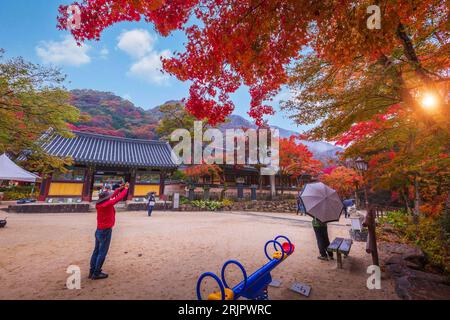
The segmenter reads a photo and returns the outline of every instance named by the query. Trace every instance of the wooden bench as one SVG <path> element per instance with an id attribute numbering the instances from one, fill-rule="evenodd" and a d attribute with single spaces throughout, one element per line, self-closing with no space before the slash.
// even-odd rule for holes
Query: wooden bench
<path id="1" fill-rule="evenodd" d="M 343 253 L 345 257 L 347 257 L 350 251 L 352 244 L 353 241 L 350 239 L 338 238 L 337 236 L 332 242 L 329 246 L 328 245 L 327 251 L 332 252 L 336 252 L 337 258 L 337 267 L 342 270 L 342 255 Z"/>

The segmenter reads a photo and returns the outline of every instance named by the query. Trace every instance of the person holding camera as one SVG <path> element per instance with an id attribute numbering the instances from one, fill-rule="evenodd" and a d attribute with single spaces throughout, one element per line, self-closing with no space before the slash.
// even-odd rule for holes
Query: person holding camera
<path id="1" fill-rule="evenodd" d="M 99 198 L 96 203 L 97 217 L 97 228 L 95 234 L 95 247 L 90 260 L 90 267 L 89 278 L 95 280 L 108 278 L 108 274 L 102 272 L 102 267 L 109 249 L 112 233 L 112 229 L 115 223 L 115 210 L 114 205 L 125 198 L 128 192 L 129 183 L 123 184 L 112 193 L 109 190 L 100 191 Z"/>

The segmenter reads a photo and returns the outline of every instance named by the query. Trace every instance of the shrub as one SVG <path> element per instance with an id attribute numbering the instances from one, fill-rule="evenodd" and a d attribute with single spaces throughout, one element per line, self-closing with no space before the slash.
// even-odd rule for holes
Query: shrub
<path id="1" fill-rule="evenodd" d="M 414 223 L 412 217 L 400 211 L 387 212 L 386 216 L 379 220 L 380 224 L 387 224 L 392 226 L 400 241 L 415 245 L 422 249 L 427 256 L 431 265 L 438 268 L 448 275 L 450 272 L 450 267 L 449 246 L 450 242 L 448 229 L 450 225 L 448 217 L 444 214 L 437 219 L 431 216 L 420 216 L 417 223 Z M 380 228 L 381 236 L 383 238 L 383 228 Z"/>
<path id="2" fill-rule="evenodd" d="M 445 273 L 450 273 L 450 260 L 448 254 L 448 244 L 442 236 L 442 230 L 438 220 L 428 217 L 420 217 L 420 218 L 417 224 L 412 223 L 407 225 L 405 231 L 405 235 L 408 241 L 418 246 L 426 253 L 430 263 L 435 266 L 441 268 Z"/>
<path id="3" fill-rule="evenodd" d="M 188 204 L 190 202 L 188 198 L 184 196 L 180 196 L 180 204 Z"/>
<path id="4" fill-rule="evenodd" d="M 234 202 L 233 200 L 225 198 L 225 199 L 222 200 L 223 207 L 224 206 L 232 206 Z"/>
<path id="5" fill-rule="evenodd" d="M 35 188 L 34 192 L 35 193 L 31 194 L 32 188 L 32 186 L 14 186 L 10 187 L 2 187 L 0 188 L 0 192 L 4 192 L 3 200 L 7 201 L 12 200 L 18 200 L 24 198 L 37 198 L 39 191 Z"/>
<path id="6" fill-rule="evenodd" d="M 219 201 L 205 200 L 195 200 L 191 202 L 191 204 L 202 209 L 206 209 L 210 211 L 216 211 L 221 208 L 223 207 L 223 203 Z"/>
<path id="7" fill-rule="evenodd" d="M 390 211 L 386 212 L 386 215 L 380 218 L 379 221 L 382 224 L 386 223 L 391 225 L 392 226 L 396 229 L 401 229 L 405 227 L 408 223 L 409 218 L 405 212 L 400 210 L 398 211 Z"/>

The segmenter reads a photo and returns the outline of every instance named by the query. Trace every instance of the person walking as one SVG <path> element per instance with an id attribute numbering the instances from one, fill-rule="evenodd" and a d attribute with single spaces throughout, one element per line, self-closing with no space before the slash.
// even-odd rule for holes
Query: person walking
<path id="1" fill-rule="evenodd" d="M 302 215 L 306 215 L 305 212 L 304 206 L 303 205 L 299 197 L 297 200 L 297 216 L 298 214 Z"/>
<path id="2" fill-rule="evenodd" d="M 322 222 L 318 219 L 314 217 L 312 221 L 312 225 L 314 230 L 317 242 L 320 255 L 317 259 L 324 260 L 329 260 L 327 259 L 333 260 L 333 254 L 332 252 L 328 252 L 327 249 L 330 244 L 327 227 L 327 224 Z"/>
<path id="3" fill-rule="evenodd" d="M 108 277 L 108 274 L 102 272 L 102 267 L 109 249 L 112 235 L 112 229 L 115 223 L 115 210 L 114 205 L 126 197 L 128 192 L 129 184 L 127 183 L 122 185 L 112 193 L 108 191 L 102 191 L 99 195 L 99 199 L 96 203 L 97 217 L 97 228 L 95 234 L 95 247 L 90 260 L 90 267 L 89 278 L 93 280 L 104 279 Z"/>
<path id="4" fill-rule="evenodd" d="M 343 202 L 344 209 L 344 213 L 345 217 L 346 218 L 350 217 L 350 214 L 348 209 L 354 205 L 353 199 L 345 199 Z"/>
<path id="5" fill-rule="evenodd" d="M 301 199 L 301 190 L 298 194 L 297 199 L 297 216 L 300 212 L 300 215 L 306 215 L 304 206 Z"/>
<path id="6" fill-rule="evenodd" d="M 150 217 L 152 213 L 155 203 L 155 194 L 156 193 L 152 192 L 148 194 L 148 201 L 147 205 L 148 215 Z"/>

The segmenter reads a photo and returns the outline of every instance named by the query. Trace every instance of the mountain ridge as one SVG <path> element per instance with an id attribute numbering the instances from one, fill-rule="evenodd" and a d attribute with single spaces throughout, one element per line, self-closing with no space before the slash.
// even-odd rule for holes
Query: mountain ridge
<path id="1" fill-rule="evenodd" d="M 89 115 L 90 120 L 86 121 L 82 121 L 73 124 L 73 129 L 81 131 L 132 138 L 147 139 L 157 139 L 158 137 L 155 131 L 159 121 L 163 115 L 159 110 L 160 105 L 146 110 L 140 107 L 135 106 L 132 102 L 117 95 L 111 92 L 101 91 L 90 89 L 76 89 L 71 91 L 71 104 L 78 108 L 84 114 Z M 337 158 L 337 153 L 344 149 L 323 141 L 316 141 L 300 140 L 300 142 L 306 145 L 313 154 L 315 158 L 325 163 L 329 160 L 333 160 Z M 258 128 L 255 124 L 236 114 L 229 115 L 229 121 L 217 127 L 223 132 L 227 129 L 250 128 Z M 276 126 L 270 126 L 279 130 L 280 138 L 287 138 L 293 135 L 299 135 L 296 132 Z M 180 102 L 175 100 L 169 100 L 163 104 Z"/>

